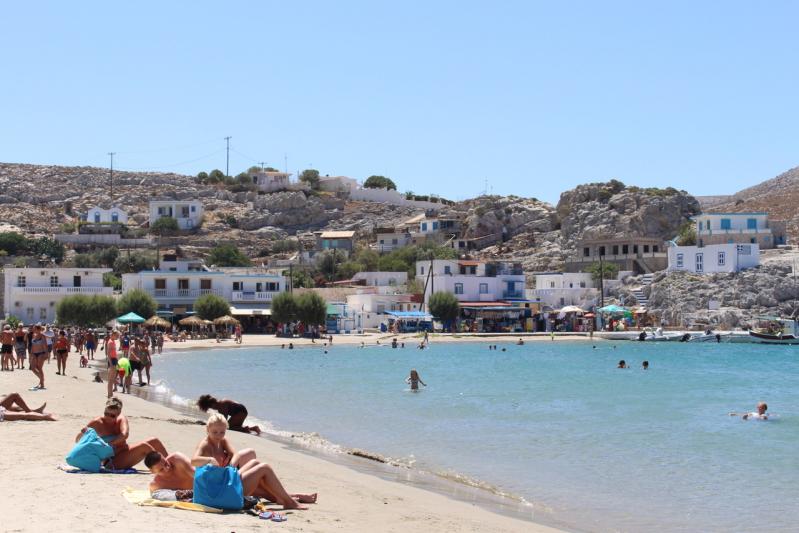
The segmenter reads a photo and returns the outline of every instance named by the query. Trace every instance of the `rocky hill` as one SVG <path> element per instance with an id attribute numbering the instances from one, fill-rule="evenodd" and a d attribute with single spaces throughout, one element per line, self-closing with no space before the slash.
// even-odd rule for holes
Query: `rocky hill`
<path id="1" fill-rule="evenodd" d="M 786 221 L 789 242 L 798 242 L 799 236 L 799 166 L 752 187 L 746 188 L 731 196 L 725 201 L 703 205 L 709 212 L 767 212 L 772 219 Z"/>

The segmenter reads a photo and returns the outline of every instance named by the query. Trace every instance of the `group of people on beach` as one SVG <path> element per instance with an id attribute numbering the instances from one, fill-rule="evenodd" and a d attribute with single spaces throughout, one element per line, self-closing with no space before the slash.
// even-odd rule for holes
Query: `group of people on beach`
<path id="1" fill-rule="evenodd" d="M 151 377 L 150 371 L 153 365 L 151 349 L 160 353 L 163 345 L 163 337 L 160 333 L 153 337 L 147 331 L 140 335 L 136 335 L 126 331 L 121 333 L 117 330 L 113 330 L 105 336 L 102 349 L 106 354 L 108 373 L 107 395 L 109 399 L 120 387 L 123 393 L 130 393 L 133 371 L 137 372 L 139 386 L 149 385 Z M 146 377 L 146 383 L 143 379 L 142 371 Z"/>

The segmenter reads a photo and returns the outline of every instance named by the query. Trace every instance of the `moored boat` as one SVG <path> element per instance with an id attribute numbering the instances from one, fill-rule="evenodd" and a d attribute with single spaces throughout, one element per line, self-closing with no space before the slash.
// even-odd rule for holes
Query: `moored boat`
<path id="1" fill-rule="evenodd" d="M 772 317 L 765 317 L 760 320 L 765 320 L 769 323 L 767 327 L 753 329 L 748 332 L 752 342 L 764 344 L 781 344 L 792 345 L 799 344 L 799 320 L 795 319 L 787 319 Z"/>

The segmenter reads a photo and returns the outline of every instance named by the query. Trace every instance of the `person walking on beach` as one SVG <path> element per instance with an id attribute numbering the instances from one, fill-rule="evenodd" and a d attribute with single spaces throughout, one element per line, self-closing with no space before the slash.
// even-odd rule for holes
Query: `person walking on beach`
<path id="1" fill-rule="evenodd" d="M 162 352 L 164 343 L 164 337 L 163 333 L 158 332 L 157 348 L 159 356 Z"/>
<path id="2" fill-rule="evenodd" d="M 44 360 L 48 357 L 47 343 L 42 331 L 42 326 L 34 326 L 33 333 L 31 340 L 31 359 L 30 363 L 32 372 L 39 378 L 39 384 L 34 386 L 30 390 L 45 390 L 45 382 L 43 368 Z"/>
<path id="3" fill-rule="evenodd" d="M 94 360 L 94 355 L 97 344 L 97 340 L 93 330 L 89 329 L 87 332 L 85 338 L 85 342 L 86 354 L 89 360 Z"/>
<path id="4" fill-rule="evenodd" d="M 418 391 L 420 382 L 425 388 L 426 385 L 421 379 L 416 369 L 410 369 L 410 375 L 406 378 L 405 382 L 410 384 L 411 391 Z"/>
<path id="5" fill-rule="evenodd" d="M 117 331 L 112 331 L 105 339 L 105 348 L 108 367 L 107 384 L 107 397 L 111 399 L 113 391 L 117 389 L 116 384 L 118 369 L 117 370 L 118 360 L 116 343 Z"/>
<path id="6" fill-rule="evenodd" d="M 114 469 L 124 469 L 131 468 L 143 460 L 148 453 L 155 451 L 167 456 L 166 448 L 158 438 L 151 438 L 129 446 L 127 441 L 129 434 L 129 424 L 127 418 L 122 413 L 123 404 L 118 398 L 114 397 L 106 401 L 103 416 L 91 420 L 80 432 L 75 439 L 77 443 L 85 432 L 90 428 L 94 429 L 100 437 L 113 447 L 114 454 L 109 461 Z"/>
<path id="7" fill-rule="evenodd" d="M 14 346 L 14 335 L 9 324 L 4 325 L 2 333 L 0 335 L 0 352 L 2 355 L 2 371 L 14 371 L 14 358 L 13 354 Z"/>
<path id="8" fill-rule="evenodd" d="M 57 367 L 56 375 L 65 375 L 67 358 L 70 350 L 70 344 L 66 336 L 66 331 L 61 330 L 54 344 L 54 348 L 56 353 Z"/>
<path id="9" fill-rule="evenodd" d="M 20 323 L 14 333 L 17 369 L 24 369 L 27 349 L 27 333 Z"/>
<path id="10" fill-rule="evenodd" d="M 257 426 L 244 426 L 243 424 L 248 414 L 246 407 L 242 404 L 228 399 L 219 400 L 210 395 L 207 394 L 200 396 L 197 402 L 198 407 L 205 413 L 209 409 L 213 409 L 225 417 L 226 417 L 230 430 L 248 433 L 253 433 L 260 434 L 262 430 Z"/>
<path id="11" fill-rule="evenodd" d="M 53 354 L 53 348 L 56 336 L 55 332 L 50 325 L 46 325 L 46 329 L 43 333 L 47 343 L 47 359 L 48 363 L 49 363 Z"/>

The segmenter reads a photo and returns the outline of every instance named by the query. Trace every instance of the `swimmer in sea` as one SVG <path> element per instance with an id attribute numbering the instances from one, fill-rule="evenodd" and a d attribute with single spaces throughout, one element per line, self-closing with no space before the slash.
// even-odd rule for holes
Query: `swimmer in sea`
<path id="1" fill-rule="evenodd" d="M 519 345 L 524 345 L 524 342 L 522 338 L 519 338 L 519 339 L 516 344 Z"/>
<path id="2" fill-rule="evenodd" d="M 648 370 L 649 366 L 649 362 L 645 360 L 645 361 L 642 362 L 642 369 L 644 370 Z"/>
<path id="3" fill-rule="evenodd" d="M 624 369 L 628 368 L 628 366 L 625 361 L 626 360 L 620 360 L 618 363 L 617 368 L 620 369 Z"/>
<path id="4" fill-rule="evenodd" d="M 411 369 L 410 374 L 406 379 L 406 383 L 410 384 L 411 390 L 414 391 L 419 391 L 419 383 L 426 387 L 426 385 L 421 379 L 416 369 Z"/>
<path id="5" fill-rule="evenodd" d="M 729 413 L 730 416 L 740 416 L 744 420 L 754 419 L 757 420 L 768 420 L 769 416 L 767 412 L 768 407 L 765 402 L 760 402 L 757 406 L 757 412 L 742 413 L 738 413 L 734 412 Z"/>

